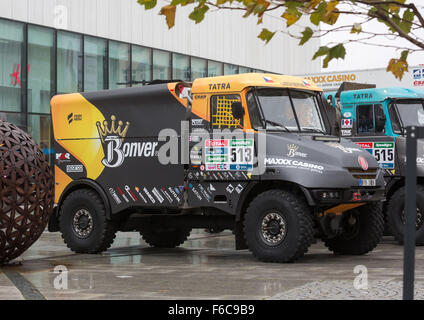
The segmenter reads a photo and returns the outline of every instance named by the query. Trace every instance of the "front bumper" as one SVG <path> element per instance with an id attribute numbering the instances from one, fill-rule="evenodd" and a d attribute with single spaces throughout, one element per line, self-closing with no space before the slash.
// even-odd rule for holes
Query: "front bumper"
<path id="1" fill-rule="evenodd" d="M 344 203 L 372 202 L 385 201 L 385 188 L 380 188 L 358 187 L 360 188 L 342 189 L 315 189 L 309 190 L 311 198 L 315 205 L 320 206 L 334 205 Z M 332 197 L 329 196 L 332 192 Z"/>

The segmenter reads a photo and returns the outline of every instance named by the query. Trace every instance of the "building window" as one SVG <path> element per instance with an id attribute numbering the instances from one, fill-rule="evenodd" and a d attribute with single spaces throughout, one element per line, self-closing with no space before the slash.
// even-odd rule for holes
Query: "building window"
<path id="1" fill-rule="evenodd" d="M 173 63 L 172 61 L 173 70 L 173 74 L 172 78 L 185 81 L 189 81 L 190 79 L 190 58 L 187 56 L 179 54 L 174 54 L 172 55 Z"/>
<path id="2" fill-rule="evenodd" d="M 207 71 L 207 61 L 204 59 L 191 57 L 191 79 L 193 80 L 199 78 L 207 77 L 208 72 Z"/>
<path id="3" fill-rule="evenodd" d="M 109 88 L 111 89 L 115 88 L 130 87 L 130 79 L 129 74 L 130 70 L 129 49 L 129 45 L 127 44 L 114 41 L 110 41 L 109 48 Z"/>
<path id="4" fill-rule="evenodd" d="M 26 121 L 23 114 L 21 113 L 12 113 L 0 111 L 0 120 L 5 121 L 11 123 L 15 125 L 26 132 L 27 132 L 27 128 Z"/>
<path id="5" fill-rule="evenodd" d="M 52 138 L 51 119 L 51 115 L 34 115 L 28 114 L 28 129 L 27 131 L 41 148 L 48 159 L 53 160 L 50 158 L 53 154 L 52 143 L 53 136 Z"/>
<path id="6" fill-rule="evenodd" d="M 34 26 L 29 26 L 28 31 L 28 111 L 38 113 L 50 113 L 50 101 L 53 91 L 53 82 L 55 69 L 53 60 L 54 54 L 53 55 L 54 32 L 50 29 Z"/>
<path id="7" fill-rule="evenodd" d="M 163 51 L 157 50 L 153 50 L 153 80 L 160 79 L 164 80 L 169 79 L 170 79 L 171 75 L 170 60 L 170 53 Z"/>
<path id="8" fill-rule="evenodd" d="M 57 64 L 57 87 L 58 93 L 69 93 L 82 91 L 82 64 L 81 41 L 81 36 L 71 33 L 60 31 L 58 33 Z"/>
<path id="9" fill-rule="evenodd" d="M 219 62 L 212 61 L 208 61 L 208 76 L 211 77 L 215 76 L 219 76 L 223 75 L 223 64 Z"/>
<path id="10" fill-rule="evenodd" d="M 246 67 L 239 67 L 239 71 L 240 75 L 242 73 L 250 73 L 251 71 L 251 69 Z"/>
<path id="11" fill-rule="evenodd" d="M 89 36 L 85 36 L 84 39 L 84 91 L 93 91 L 102 90 L 107 88 L 107 49 L 106 40 Z"/>
<path id="12" fill-rule="evenodd" d="M 240 73 L 238 71 L 238 66 L 230 64 L 224 64 L 224 75 L 228 75 Z"/>
<path id="13" fill-rule="evenodd" d="M 21 86 L 22 80 L 21 78 L 23 65 L 22 64 L 23 42 L 23 24 L 2 20 L 0 20 L 0 100 L 0 109 L 3 111 L 21 111 Z"/>
<path id="14" fill-rule="evenodd" d="M 143 84 L 139 82 L 147 81 L 151 81 L 151 49 L 137 46 L 133 45 L 132 48 L 132 78 L 133 86 L 141 85 Z"/>

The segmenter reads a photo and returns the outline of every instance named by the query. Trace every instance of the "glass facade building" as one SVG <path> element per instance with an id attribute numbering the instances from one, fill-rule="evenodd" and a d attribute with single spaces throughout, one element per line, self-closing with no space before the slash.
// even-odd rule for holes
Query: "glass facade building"
<path id="1" fill-rule="evenodd" d="M 71 32 L 25 23 L 0 18 L 0 118 L 15 124 L 30 134 L 41 147 L 51 161 L 54 154 L 52 147 L 52 135 L 50 109 L 50 100 L 53 95 L 64 93 L 93 91 L 144 85 L 143 82 L 158 79 L 176 79 L 189 81 L 201 77 L 250 72 L 263 72 L 263 71 L 182 54 Z"/>

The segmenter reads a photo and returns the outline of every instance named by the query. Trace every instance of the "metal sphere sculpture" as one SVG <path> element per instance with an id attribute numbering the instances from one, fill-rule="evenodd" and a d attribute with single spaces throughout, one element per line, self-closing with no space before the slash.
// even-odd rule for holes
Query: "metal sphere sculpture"
<path id="1" fill-rule="evenodd" d="M 0 264 L 6 263 L 16 258 L 26 250 L 40 237 L 46 226 L 53 208 L 53 178 L 48 161 L 42 151 L 28 134 L 14 125 L 0 120 Z"/>

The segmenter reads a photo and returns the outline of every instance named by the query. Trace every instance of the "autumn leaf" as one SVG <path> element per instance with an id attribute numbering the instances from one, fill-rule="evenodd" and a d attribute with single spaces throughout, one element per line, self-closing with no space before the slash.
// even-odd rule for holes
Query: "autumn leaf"
<path id="1" fill-rule="evenodd" d="M 137 0 L 138 3 L 143 6 L 143 4 L 146 10 L 151 9 L 155 7 L 157 3 L 157 0 Z"/>
<path id="2" fill-rule="evenodd" d="M 394 58 L 390 60 L 386 70 L 388 73 L 389 71 L 392 72 L 394 74 L 395 78 L 399 78 L 397 79 L 402 80 L 404 73 L 408 71 L 408 65 L 407 61 L 400 59 L 394 59 Z"/>
<path id="3" fill-rule="evenodd" d="M 172 5 L 167 5 L 163 7 L 162 7 L 160 12 L 159 15 L 163 15 L 166 17 L 166 21 L 169 29 L 171 29 L 174 25 L 175 22 L 176 6 Z"/>
<path id="4" fill-rule="evenodd" d="M 265 42 L 268 43 L 272 38 L 275 34 L 277 32 L 272 32 L 265 28 L 264 27 L 258 37 L 259 38 Z"/>
<path id="5" fill-rule="evenodd" d="M 209 7 L 205 5 L 201 5 L 197 7 L 193 10 L 193 11 L 189 16 L 190 19 L 195 21 L 196 23 L 196 24 L 201 22 L 204 18 L 205 13 L 209 10 Z"/>
<path id="6" fill-rule="evenodd" d="M 332 59 L 344 59 L 346 54 L 346 52 L 345 48 L 343 44 L 339 44 L 335 46 L 330 48 L 326 46 L 324 46 L 320 47 L 316 53 L 314 54 L 313 59 L 314 60 L 319 57 L 324 56 L 325 56 L 324 60 L 323 61 L 323 68 L 327 68 L 329 63 Z"/>
<path id="7" fill-rule="evenodd" d="M 321 46 L 318 50 L 314 55 L 312 59 L 314 60 L 319 57 L 322 56 L 327 55 L 329 52 L 330 48 L 326 46 Z"/>
<path id="8" fill-rule="evenodd" d="M 302 45 L 306 43 L 313 35 L 313 31 L 310 27 L 306 27 L 304 31 L 302 32 L 302 36 L 303 35 L 299 44 L 300 45 Z"/>
<path id="9" fill-rule="evenodd" d="M 316 9 L 314 8 L 323 0 L 313 0 L 309 1 L 309 2 L 306 7 L 306 12 L 308 12 L 312 9 Z"/>
<path id="10" fill-rule="evenodd" d="M 302 15 L 303 14 L 296 9 L 298 8 L 287 8 L 287 10 L 283 13 L 281 17 L 287 20 L 287 27 L 289 27 L 298 21 Z"/>

